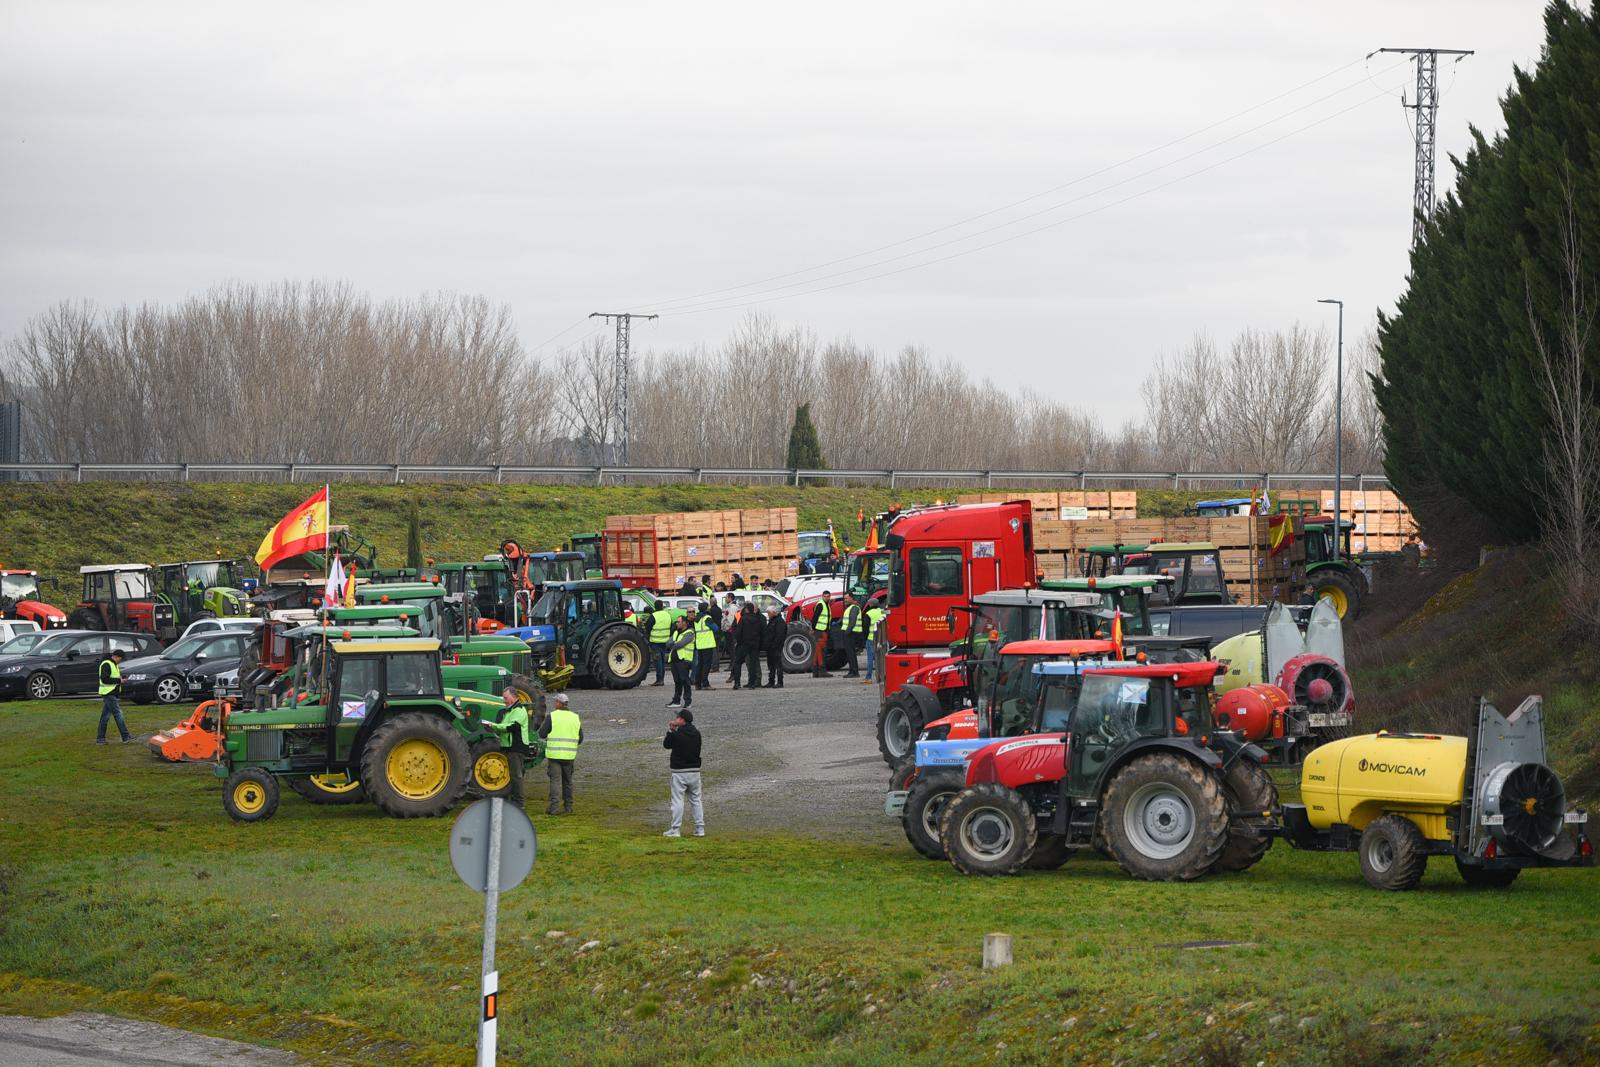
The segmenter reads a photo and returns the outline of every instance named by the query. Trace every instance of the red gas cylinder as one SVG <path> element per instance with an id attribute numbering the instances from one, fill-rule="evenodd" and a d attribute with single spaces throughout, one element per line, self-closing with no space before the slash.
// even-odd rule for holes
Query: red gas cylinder
<path id="1" fill-rule="evenodd" d="M 1217 727 L 1241 732 L 1247 740 L 1254 742 L 1273 736 L 1281 736 L 1282 729 L 1280 712 L 1290 704 L 1287 695 L 1279 687 L 1264 683 L 1256 683 L 1227 693 L 1218 699 L 1215 714 Z"/>

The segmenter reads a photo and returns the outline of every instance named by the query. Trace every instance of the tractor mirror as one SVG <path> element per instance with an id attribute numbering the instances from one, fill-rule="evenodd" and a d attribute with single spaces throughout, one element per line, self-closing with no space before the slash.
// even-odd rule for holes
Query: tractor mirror
<path id="1" fill-rule="evenodd" d="M 956 611 L 952 608 L 947 613 L 947 629 L 953 633 L 956 622 Z"/>

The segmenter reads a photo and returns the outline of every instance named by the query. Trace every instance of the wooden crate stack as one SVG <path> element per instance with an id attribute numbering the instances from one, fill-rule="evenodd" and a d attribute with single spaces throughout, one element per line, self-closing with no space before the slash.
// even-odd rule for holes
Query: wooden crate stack
<path id="1" fill-rule="evenodd" d="M 991 492 L 963 495 L 956 498 L 957 504 L 990 503 L 1026 500 L 1032 501 L 1035 521 L 1046 520 L 1059 521 L 1068 518 L 1062 512 L 1085 508 L 1088 520 L 1134 519 L 1137 509 L 1137 493 L 1132 491 L 1042 491 L 1038 492 Z"/>
<path id="2" fill-rule="evenodd" d="M 1351 548 L 1354 553 L 1397 552 L 1412 538 L 1418 536 L 1418 527 L 1408 508 L 1392 490 L 1384 489 L 1378 490 L 1370 489 L 1363 492 L 1345 492 L 1341 494 L 1340 507 L 1342 518 L 1355 524 L 1351 537 Z M 1324 514 L 1332 515 L 1334 506 L 1332 490 L 1323 490 L 1320 494 Z"/>
<path id="3" fill-rule="evenodd" d="M 1155 542 L 1208 542 L 1218 546 L 1229 591 L 1240 603 L 1263 603 L 1273 598 L 1288 600 L 1296 598 L 1305 584 L 1304 546 L 1296 519 L 1296 542 L 1275 557 L 1270 550 L 1269 516 L 1239 516 L 1218 518 L 1186 517 L 1089 521 L 1034 520 L 1034 541 L 1040 572 L 1047 578 L 1071 577 L 1084 573 L 1080 556 L 1091 546 L 1109 544 L 1142 545 Z"/>
<path id="4" fill-rule="evenodd" d="M 780 578 L 798 571 L 798 533 L 796 508 L 778 508 L 676 513 L 629 514 L 608 516 L 602 531 L 602 560 L 607 576 L 621 580 L 626 585 L 662 590 L 678 589 L 686 578 L 711 574 L 713 583 L 730 581 L 735 571 L 745 577 Z"/>

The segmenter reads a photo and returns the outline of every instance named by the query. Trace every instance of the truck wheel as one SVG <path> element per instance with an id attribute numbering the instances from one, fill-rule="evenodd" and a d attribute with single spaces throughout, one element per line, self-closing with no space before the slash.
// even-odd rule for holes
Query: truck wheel
<path id="1" fill-rule="evenodd" d="M 1022 869 L 1031 857 L 1036 841 L 1036 824 L 1031 808 L 1018 792 L 997 784 L 983 784 L 962 791 L 946 804 L 940 823 L 940 841 L 949 859 L 956 869 L 966 874 L 1011 875 Z"/>
<path id="2" fill-rule="evenodd" d="M 799 673 L 811 670 L 815 653 L 815 638 L 813 629 L 809 624 L 802 622 L 790 622 L 782 646 L 782 658 L 783 668 L 786 673 Z"/>
<path id="3" fill-rule="evenodd" d="M 185 695 L 182 677 L 175 675 L 166 675 L 157 679 L 153 689 L 156 702 L 165 705 L 169 705 L 179 703 Z"/>
<path id="4" fill-rule="evenodd" d="M 618 690 L 634 688 L 643 681 L 649 666 L 646 643 L 632 627 L 618 626 L 602 634 L 597 642 L 591 661 L 591 674 L 609 689 Z"/>
<path id="5" fill-rule="evenodd" d="M 509 797 L 524 771 L 520 755 L 503 748 L 495 739 L 485 739 L 471 747 L 472 764 L 468 790 L 472 795 L 484 797 Z"/>
<path id="6" fill-rule="evenodd" d="M 1026 864 L 1029 869 L 1050 871 L 1057 870 L 1067 862 L 1072 852 L 1065 836 L 1053 834 L 1039 834 L 1033 853 Z"/>
<path id="7" fill-rule="evenodd" d="M 1465 883 L 1472 888 L 1507 888 L 1515 881 L 1520 873 L 1520 868 L 1488 869 L 1480 866 L 1464 864 L 1458 856 L 1455 860 L 1457 870 Z"/>
<path id="8" fill-rule="evenodd" d="M 467 745 L 455 728 L 442 717 L 421 711 L 398 714 L 375 729 L 363 752 L 360 779 L 378 807 L 388 815 L 405 818 L 438 816 L 451 809 L 463 791 L 472 760 Z"/>
<path id="9" fill-rule="evenodd" d="M 1419 883 L 1425 872 L 1428 857 L 1425 841 L 1419 828 L 1409 818 L 1388 814 L 1371 822 L 1360 838 L 1358 849 L 1359 862 L 1364 877 L 1374 888 L 1397 891 L 1411 890 Z"/>
<path id="10" fill-rule="evenodd" d="M 902 820 L 905 835 L 917 852 L 929 859 L 945 859 L 946 855 L 940 839 L 940 819 L 946 806 L 952 798 L 963 790 L 965 783 L 964 774 L 954 769 L 941 768 L 922 772 L 911 786 Z"/>
<path id="11" fill-rule="evenodd" d="M 1230 810 L 1227 842 L 1221 855 L 1212 869 L 1212 873 L 1234 873 L 1248 869 L 1261 859 L 1271 847 L 1272 838 L 1261 832 L 1272 827 L 1272 818 L 1262 814 L 1276 808 L 1278 801 L 1277 787 L 1265 767 L 1247 757 L 1241 755 L 1228 766 L 1223 783 Z"/>
<path id="12" fill-rule="evenodd" d="M 1361 594 L 1358 586 L 1349 576 L 1332 567 L 1323 567 L 1310 576 L 1314 598 L 1330 600 L 1342 620 L 1352 621 L 1359 616 L 1361 605 Z"/>
<path id="13" fill-rule="evenodd" d="M 291 789 L 310 803 L 321 805 L 347 805 L 365 802 L 367 796 L 359 781 L 351 779 L 348 774 L 332 773 L 287 780 Z"/>
<path id="14" fill-rule="evenodd" d="M 1188 881 L 1201 877 L 1215 865 L 1228 841 L 1227 802 L 1218 777 L 1187 758 L 1170 754 L 1154 754 L 1134 759 L 1117 774 L 1106 791 L 1101 824 L 1110 850 L 1122 869 L 1137 879 L 1159 881 Z"/>
<path id="15" fill-rule="evenodd" d="M 271 817 L 277 808 L 280 796 L 279 786 L 271 773 L 260 768 L 246 768 L 234 772 L 225 780 L 223 791 L 223 806 L 228 815 L 236 822 L 249 822 L 262 821 Z"/>
<path id="16" fill-rule="evenodd" d="M 922 728 L 918 705 L 906 694 L 902 692 L 889 697 L 884 703 L 880 711 L 877 724 L 878 747 L 885 762 L 893 765 L 912 756 L 916 739 Z"/>

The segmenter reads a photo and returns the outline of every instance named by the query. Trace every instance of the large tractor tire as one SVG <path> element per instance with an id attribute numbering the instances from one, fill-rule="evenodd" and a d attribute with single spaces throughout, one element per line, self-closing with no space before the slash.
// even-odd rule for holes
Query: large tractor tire
<path id="1" fill-rule="evenodd" d="M 1228 804 L 1219 777 L 1190 759 L 1170 753 L 1157 753 L 1136 758 L 1119 771 L 1106 791 L 1102 811 L 1102 829 L 1112 855 L 1128 874 L 1143 881 L 1191 881 L 1213 869 L 1229 842 Z"/>
<path id="2" fill-rule="evenodd" d="M 449 810 L 463 793 L 471 766 L 471 755 L 464 739 L 444 717 L 423 712 L 402 713 L 377 727 L 363 750 L 360 779 L 375 803 L 385 814 L 403 818 L 440 816 Z"/>
<path id="3" fill-rule="evenodd" d="M 890 696 L 883 702 L 877 722 L 877 736 L 880 753 L 885 762 L 892 766 L 904 759 L 912 757 L 916 740 L 927 723 L 943 716 L 945 712 L 932 692 L 921 686 L 911 685 Z"/>
<path id="4" fill-rule="evenodd" d="M 468 787 L 469 795 L 481 797 L 511 798 L 524 772 L 522 756 L 503 747 L 495 739 L 484 739 L 470 749 L 472 763 Z"/>
<path id="5" fill-rule="evenodd" d="M 72 612 L 68 619 L 68 628 L 76 630 L 88 630 L 99 631 L 105 629 L 104 622 L 101 615 L 95 611 L 80 608 Z"/>
<path id="6" fill-rule="evenodd" d="M 280 797 L 280 791 L 274 776 L 261 768 L 246 768 L 234 772 L 226 779 L 223 788 L 223 805 L 226 812 L 234 821 L 243 822 L 264 821 L 275 813 Z"/>
<path id="7" fill-rule="evenodd" d="M 952 865 L 964 874 L 1013 875 L 1027 866 L 1035 847 L 1037 835 L 1035 820 L 1030 806 L 1018 792 L 998 784 L 983 784 L 964 790 L 946 804 L 940 826 L 941 843 Z"/>
<path id="8" fill-rule="evenodd" d="M 783 668 L 786 673 L 801 673 L 812 670 L 815 653 L 815 632 L 809 623 L 801 622 L 790 622 L 782 646 L 782 658 Z"/>
<path id="9" fill-rule="evenodd" d="M 512 674 L 508 687 L 518 691 L 522 699 L 530 705 L 530 716 L 536 712 L 542 716 L 547 712 L 546 694 L 542 685 L 536 680 L 520 674 Z"/>
<path id="10" fill-rule="evenodd" d="M 621 690 L 637 687 L 644 680 L 649 668 L 648 644 L 632 626 L 617 626 L 602 633 L 596 641 L 590 662 L 590 675 L 608 689 Z"/>
<path id="11" fill-rule="evenodd" d="M 1039 834 L 1034 850 L 1026 865 L 1028 869 L 1050 871 L 1057 870 L 1067 862 L 1072 852 L 1065 836 L 1053 834 Z"/>
<path id="12" fill-rule="evenodd" d="M 906 758 L 896 763 L 892 769 L 889 790 L 894 791 L 909 790 L 917 775 L 917 770 L 914 759 Z"/>
<path id="13" fill-rule="evenodd" d="M 287 780 L 291 789 L 310 803 L 321 805 L 348 805 L 366 802 L 367 796 L 359 781 L 351 779 L 347 774 L 325 774 Z"/>
<path id="14" fill-rule="evenodd" d="M 922 771 L 911 785 L 902 819 L 905 835 L 915 850 L 925 858 L 937 860 L 947 858 L 940 837 L 940 819 L 950 800 L 965 788 L 965 777 L 963 771 L 953 768 L 938 768 Z"/>
<path id="15" fill-rule="evenodd" d="M 1351 577 L 1332 567 L 1323 567 L 1310 576 L 1313 596 L 1318 599 L 1326 599 L 1330 601 L 1342 620 L 1351 622 L 1359 616 L 1362 598 L 1360 587 Z"/>
<path id="16" fill-rule="evenodd" d="M 1425 873 L 1428 857 L 1426 842 L 1419 828 L 1410 819 L 1397 815 L 1387 815 L 1371 822 L 1362 834 L 1358 846 L 1358 857 L 1362 873 L 1367 882 L 1375 888 L 1393 891 L 1411 890 L 1420 882 Z"/>
<path id="17" fill-rule="evenodd" d="M 1515 881 L 1520 873 L 1520 868 L 1490 869 L 1464 864 L 1457 857 L 1455 861 L 1458 872 L 1468 887 L 1475 888 L 1507 888 Z"/>
<path id="18" fill-rule="evenodd" d="M 1277 788 L 1270 775 L 1261 764 L 1241 755 L 1228 766 L 1223 783 L 1230 809 L 1228 839 L 1222 854 L 1212 869 L 1212 873 L 1234 873 L 1248 869 L 1261 859 L 1271 847 L 1272 838 L 1264 832 L 1273 825 L 1272 816 L 1264 814 L 1275 808 L 1278 802 Z"/>

